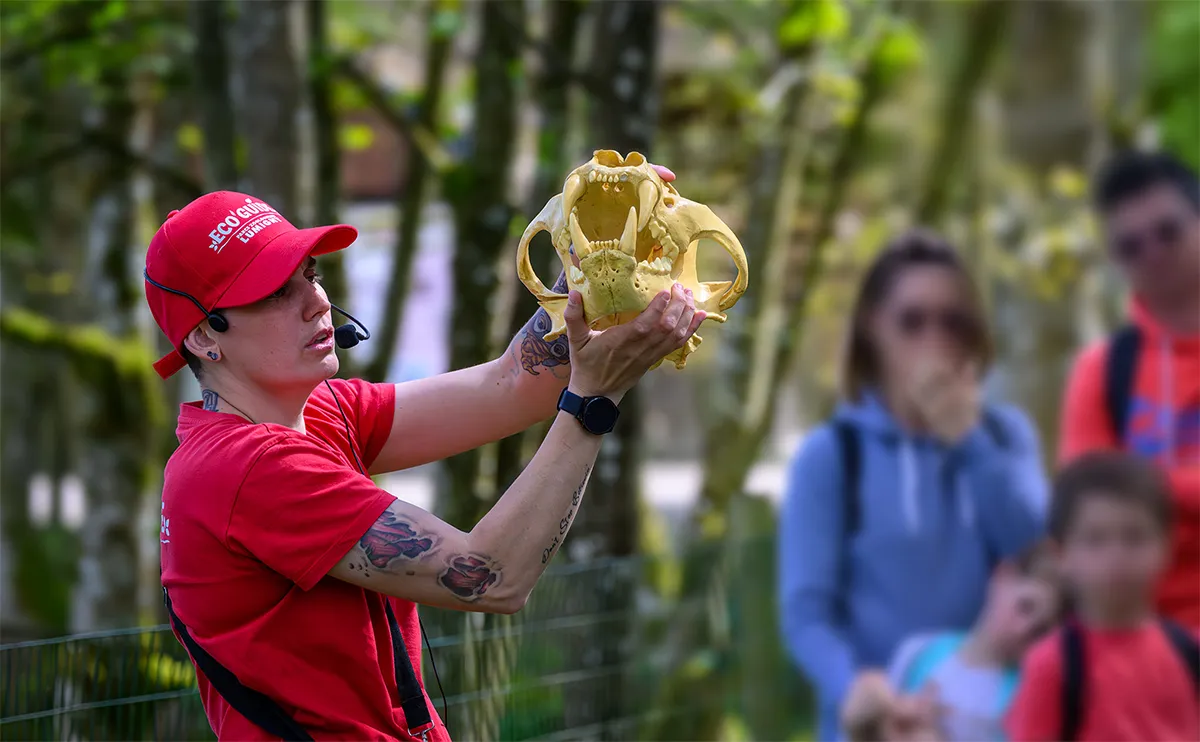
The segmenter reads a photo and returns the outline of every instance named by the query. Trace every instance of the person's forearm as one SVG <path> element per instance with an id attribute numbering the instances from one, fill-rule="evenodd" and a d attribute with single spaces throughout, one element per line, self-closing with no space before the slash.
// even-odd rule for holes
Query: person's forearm
<path id="1" fill-rule="evenodd" d="M 503 578 L 497 587 L 502 590 L 504 602 L 522 605 L 555 554 L 561 547 L 581 505 L 585 489 L 603 437 L 590 434 L 569 414 L 560 412 L 530 463 L 488 513 L 469 534 L 471 549 L 494 556 L 501 565 Z"/>

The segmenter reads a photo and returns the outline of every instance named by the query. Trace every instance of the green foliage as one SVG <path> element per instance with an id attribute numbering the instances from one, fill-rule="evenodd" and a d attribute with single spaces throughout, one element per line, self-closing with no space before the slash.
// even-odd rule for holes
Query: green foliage
<path id="1" fill-rule="evenodd" d="M 796 48 L 813 42 L 828 41 L 836 41 L 844 38 L 849 28 L 849 18 L 847 10 L 840 0 L 807 0 L 794 5 L 779 29 L 779 43 L 784 48 Z"/>
<path id="2" fill-rule="evenodd" d="M 69 631 L 72 588 L 78 577 L 77 563 L 81 552 L 78 537 L 62 525 L 52 524 L 45 527 L 34 527 L 22 534 L 17 534 L 13 563 L 15 588 L 21 604 L 44 631 L 54 634 L 62 634 Z"/>
<path id="3" fill-rule="evenodd" d="M 1157 4 L 1151 36 L 1145 44 L 1149 55 L 1148 73 L 1151 96 L 1151 113 L 1160 119 L 1164 147 L 1184 158 L 1195 168 L 1200 168 L 1200 52 L 1200 6 L 1187 0 L 1168 0 Z"/>
<path id="4" fill-rule="evenodd" d="M 876 62 L 885 85 L 911 72 L 923 63 L 926 52 L 924 43 L 917 29 L 910 23 L 896 18 L 888 23 L 876 52 Z"/>
<path id="5" fill-rule="evenodd" d="M 345 124 L 339 128 L 339 145 L 342 150 L 352 152 L 366 150 L 372 145 L 375 137 L 373 129 L 367 124 Z"/>

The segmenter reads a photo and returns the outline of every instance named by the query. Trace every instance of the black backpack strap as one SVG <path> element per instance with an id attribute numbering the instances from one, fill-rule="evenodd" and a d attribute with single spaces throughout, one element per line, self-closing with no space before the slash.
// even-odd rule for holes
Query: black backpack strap
<path id="1" fill-rule="evenodd" d="M 284 740 L 311 741 L 312 737 L 274 701 L 265 695 L 243 685 L 236 676 L 200 647 L 174 611 L 166 586 L 163 586 L 164 601 L 172 624 L 199 668 L 222 697 L 244 717 L 264 730 Z M 422 688 L 414 670 L 389 599 L 382 595 L 392 641 L 396 681 L 407 726 L 411 735 L 424 740 L 434 727 Z"/>
<path id="2" fill-rule="evenodd" d="M 422 687 L 413 667 L 402 635 L 392 609 L 390 597 L 381 596 L 384 601 L 393 647 L 395 675 L 406 723 L 412 736 L 423 739 L 434 727 Z"/>
<path id="3" fill-rule="evenodd" d="M 267 732 L 288 741 L 308 741 L 314 739 L 273 700 L 265 695 L 242 684 L 237 677 L 203 649 L 192 637 L 173 609 L 167 589 L 163 587 L 164 601 L 172 624 L 198 667 L 221 696 L 241 715 Z"/>
<path id="4" fill-rule="evenodd" d="M 847 540 L 857 533 L 860 522 L 860 506 L 859 489 L 861 454 L 858 433 L 847 420 L 835 420 L 832 424 L 838 443 L 841 456 L 843 488 L 841 492 L 844 516 L 843 531 Z"/>
<path id="5" fill-rule="evenodd" d="M 1200 644 L 1195 636 L 1178 624 L 1166 618 L 1161 618 L 1160 624 L 1172 647 L 1188 669 L 1191 678 L 1194 684 L 1197 695 L 1200 695 Z"/>
<path id="6" fill-rule="evenodd" d="M 1085 676 L 1084 636 L 1082 630 L 1076 622 L 1068 620 L 1064 625 L 1061 632 L 1061 643 L 1063 671 L 1062 697 L 1061 701 L 1062 725 L 1059 739 L 1065 742 L 1071 742 L 1077 738 L 1082 722 L 1084 693 L 1086 689 Z"/>
<path id="7" fill-rule="evenodd" d="M 1114 432 L 1119 443 L 1124 443 L 1128 428 L 1130 401 L 1135 381 L 1135 375 L 1141 342 L 1141 334 L 1137 327 L 1131 324 L 1123 327 L 1112 335 L 1107 349 L 1105 375 L 1105 403 Z"/>

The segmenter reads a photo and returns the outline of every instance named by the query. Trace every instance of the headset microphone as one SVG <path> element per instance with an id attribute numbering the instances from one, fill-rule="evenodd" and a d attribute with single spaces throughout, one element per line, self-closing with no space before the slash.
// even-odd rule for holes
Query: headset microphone
<path id="1" fill-rule="evenodd" d="M 359 342 L 370 339 L 370 332 L 361 322 L 338 307 L 331 304 L 331 308 L 352 322 L 337 327 L 334 332 L 335 342 L 339 348 L 348 349 L 356 346 Z"/>

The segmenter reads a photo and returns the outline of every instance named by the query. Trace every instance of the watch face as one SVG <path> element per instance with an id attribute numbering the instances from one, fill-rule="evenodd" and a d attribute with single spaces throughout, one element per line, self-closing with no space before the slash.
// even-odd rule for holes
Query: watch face
<path id="1" fill-rule="evenodd" d="M 619 412 L 618 408 L 608 397 L 597 397 L 588 400 L 583 412 L 582 421 L 588 430 L 598 434 L 610 432 L 615 425 Z"/>

